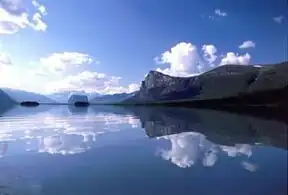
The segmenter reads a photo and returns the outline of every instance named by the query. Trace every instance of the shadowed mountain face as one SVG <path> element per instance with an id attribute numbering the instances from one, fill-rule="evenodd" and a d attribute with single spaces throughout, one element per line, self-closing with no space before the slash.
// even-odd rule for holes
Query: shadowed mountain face
<path id="1" fill-rule="evenodd" d="M 9 95 L 8 95 L 0 89 L 0 117 L 2 113 L 6 111 L 6 109 L 8 109 L 14 106 L 12 105 L 15 105 L 16 103 L 14 100 L 9 97 Z"/>
<path id="2" fill-rule="evenodd" d="M 281 94 L 287 91 L 288 79 L 288 62 L 283 62 L 283 63 L 271 65 L 266 65 L 261 67 L 257 66 L 229 65 L 221 66 L 202 74 L 201 75 L 187 78 L 175 77 L 170 76 L 154 71 L 150 71 L 143 82 L 139 91 L 132 97 L 125 100 L 124 103 L 140 103 L 168 101 L 177 100 L 185 101 L 186 100 L 215 100 L 233 97 L 240 98 L 244 95 L 246 95 L 258 97 L 258 93 L 274 93 L 275 90 L 281 91 Z M 273 98 L 273 102 L 278 101 Z"/>

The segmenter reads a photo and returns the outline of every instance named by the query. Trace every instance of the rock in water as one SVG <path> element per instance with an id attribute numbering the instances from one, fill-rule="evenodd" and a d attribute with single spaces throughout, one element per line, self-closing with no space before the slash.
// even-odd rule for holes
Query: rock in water
<path id="1" fill-rule="evenodd" d="M 87 106 L 89 105 L 88 101 L 88 97 L 85 95 L 77 94 L 74 94 L 70 95 L 70 96 L 68 100 L 68 104 L 69 104 L 77 106 Z"/>
<path id="2" fill-rule="evenodd" d="M 20 105 L 23 106 L 32 107 L 36 107 L 40 105 L 38 102 L 34 101 L 24 101 L 26 102 L 21 102 Z"/>

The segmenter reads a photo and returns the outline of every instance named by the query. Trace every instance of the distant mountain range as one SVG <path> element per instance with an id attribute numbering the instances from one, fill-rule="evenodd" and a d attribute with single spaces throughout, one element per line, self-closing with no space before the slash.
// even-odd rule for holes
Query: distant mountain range
<path id="1" fill-rule="evenodd" d="M 52 94 L 44 95 L 26 91 L 15 89 L 6 88 L 2 88 L 2 90 L 0 94 L 0 102 L 3 98 L 2 102 L 6 102 L 9 99 L 14 102 L 16 103 L 20 103 L 24 101 L 35 101 L 40 103 L 41 104 L 55 104 L 59 103 L 66 104 L 67 104 L 70 97 L 74 94 L 81 94 L 81 96 L 84 96 L 88 98 L 89 102 L 93 104 L 116 103 L 120 102 L 127 98 L 132 96 L 135 93 L 127 94 L 129 93 L 112 94 L 106 95 L 102 95 L 96 92 L 94 93 L 89 93 L 73 91 L 64 92 L 60 92 Z M 4 100 L 5 97 L 5 101 Z"/>
<path id="2" fill-rule="evenodd" d="M 238 103 L 239 104 L 284 104 L 288 105 L 287 99 L 288 97 L 288 62 L 284 62 L 278 64 L 258 66 L 228 65 L 221 66 L 197 76 L 185 78 L 169 76 L 155 71 L 150 71 L 142 83 L 139 91 L 135 93 L 132 97 L 128 98 L 122 102 L 126 104 L 169 103 L 173 103 L 177 104 L 182 103 L 199 105 L 200 104 L 207 104 L 213 102 L 213 104 L 223 104 L 227 103 L 232 104 Z"/>
<path id="3" fill-rule="evenodd" d="M 90 104 L 156 104 L 161 103 L 170 104 L 199 106 L 232 105 L 274 105 L 288 106 L 288 61 L 281 63 L 261 66 L 251 65 L 247 66 L 241 65 L 228 65 L 220 66 L 197 76 L 189 77 L 174 77 L 155 71 L 150 71 L 141 84 L 140 90 L 132 93 L 124 93 L 109 95 L 102 95 L 98 93 L 82 94 L 88 98 Z M 80 92 L 67 92 L 55 93 L 47 96 L 15 89 L 3 88 L 0 92 L 0 101 L 2 107 L 18 102 L 27 101 L 36 101 L 40 103 L 68 103 L 68 99 L 71 94 Z"/>
<path id="4" fill-rule="evenodd" d="M 92 93 L 79 92 L 75 91 L 67 91 L 65 92 L 61 92 L 50 94 L 49 94 L 46 96 L 54 100 L 59 103 L 68 103 L 68 98 L 69 100 L 70 95 L 75 94 L 82 94 L 87 96 L 89 100 L 91 100 L 96 97 L 100 96 L 102 95 L 96 92 Z"/>
<path id="5" fill-rule="evenodd" d="M 37 93 L 29 92 L 21 90 L 15 89 L 6 88 L 2 88 L 3 91 L 13 99 L 17 102 L 20 103 L 24 101 L 35 101 L 41 103 L 55 103 L 55 101 L 49 98 L 44 95 L 39 94 Z"/>
<path id="6" fill-rule="evenodd" d="M 16 102 L 16 101 L 9 97 L 9 95 L 8 95 L 0 89 L 0 115 L 1 117 L 1 113 L 5 111 L 5 110 L 10 108 L 17 103 Z"/>
<path id="7" fill-rule="evenodd" d="M 121 93 L 119 94 L 103 95 L 96 97 L 95 97 L 92 99 L 90 101 L 91 104 L 104 104 L 115 103 L 119 103 L 125 100 L 126 99 L 131 97 L 135 95 L 135 93 Z"/>

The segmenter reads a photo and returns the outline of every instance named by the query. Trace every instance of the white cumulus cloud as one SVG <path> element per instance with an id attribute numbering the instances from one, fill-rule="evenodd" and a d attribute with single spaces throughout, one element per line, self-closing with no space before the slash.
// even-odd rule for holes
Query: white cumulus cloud
<path id="1" fill-rule="evenodd" d="M 19 65 L 20 64 L 12 64 L 12 58 L 6 53 L 0 51 L 0 87 L 6 87 L 19 89 L 39 93 L 49 93 L 73 91 L 80 92 L 93 93 L 95 92 L 104 94 L 125 93 L 133 92 L 139 89 L 139 85 L 134 83 L 127 86 L 122 86 L 120 82 L 121 77 L 106 75 L 108 74 L 91 71 L 89 65 L 92 63 L 100 63 L 95 60 L 88 54 L 76 52 L 71 52 L 53 53 L 47 57 L 41 58 L 37 62 L 33 62 L 33 68 Z"/>
<path id="2" fill-rule="evenodd" d="M 157 67 L 155 71 L 161 72 L 164 74 L 172 76 L 178 76 L 182 77 L 193 76 L 198 75 L 215 67 L 222 65 L 231 64 L 244 65 L 248 65 L 251 60 L 251 55 L 248 53 L 241 55 L 237 53 L 232 52 L 228 52 L 224 55 L 217 55 L 218 50 L 216 46 L 211 44 L 204 44 L 201 49 L 204 55 L 200 55 L 196 46 L 191 43 L 184 42 L 180 42 L 174 46 L 169 50 L 164 52 L 161 56 L 154 58 L 154 61 L 158 64 L 165 64 L 170 66 L 168 67 Z M 255 43 L 251 41 L 246 41 L 241 48 L 254 46 L 255 48 Z"/>
<path id="3" fill-rule="evenodd" d="M 256 46 L 256 45 L 253 41 L 249 40 L 248 41 L 244 41 L 239 47 L 241 49 L 251 48 L 255 48 Z"/>
<path id="4" fill-rule="evenodd" d="M 208 64 L 211 64 L 212 65 L 215 61 L 217 58 L 217 54 L 216 56 L 217 50 L 217 48 L 213 45 L 204 45 L 203 44 L 202 49 L 204 53 L 204 59 L 210 63 Z"/>
<path id="5" fill-rule="evenodd" d="M 169 50 L 164 52 L 161 56 L 156 58 L 158 63 L 163 64 L 169 64 L 170 66 L 171 67 L 165 69 L 159 68 L 156 70 L 173 76 L 189 76 L 195 74 L 199 74 L 202 65 L 197 49 L 197 47 L 191 43 L 184 42 L 180 42 Z"/>
<path id="6" fill-rule="evenodd" d="M 83 90 L 88 93 L 95 92 L 103 92 L 107 90 L 107 88 L 116 87 L 120 86 L 119 85 L 119 81 L 122 77 L 109 76 L 103 73 L 85 71 L 78 74 L 69 76 L 66 77 L 61 80 L 49 83 L 47 87 L 47 90 L 52 92 L 69 91 L 76 91 L 80 90 L 83 91 Z"/>
<path id="7" fill-rule="evenodd" d="M 220 66 L 221 65 L 231 64 L 244 65 L 248 65 L 250 63 L 251 57 L 248 53 L 247 53 L 243 55 L 236 54 L 233 52 L 228 52 L 221 60 Z"/>
<path id="8" fill-rule="evenodd" d="M 25 28 L 30 27 L 37 31 L 45 31 L 47 27 L 46 23 L 43 21 L 42 17 L 47 14 L 47 12 L 45 6 L 39 3 L 35 0 L 31 1 L 17 0 L 1 0 L 0 3 L 0 34 L 12 34 L 17 32 L 21 29 Z M 27 11 L 29 7 L 27 3 L 31 2 L 29 3 L 34 6 L 35 11 L 33 12 L 31 17 L 28 16 L 30 16 Z"/>
<path id="9" fill-rule="evenodd" d="M 95 92 L 103 94 L 127 93 L 130 93 L 135 91 L 139 89 L 139 85 L 137 84 L 131 84 L 126 87 L 121 85 L 120 83 L 121 77 L 112 76 L 102 73 L 88 71 L 84 71 L 75 75 L 71 75 L 63 78 L 63 79 L 47 83 L 46 88 L 46 93 L 55 93 L 68 91 L 76 91 L 88 93 L 92 93 Z"/>
<path id="10" fill-rule="evenodd" d="M 75 52 L 65 52 L 61 53 L 54 53 L 47 57 L 43 58 L 40 59 L 40 63 L 41 67 L 40 66 L 40 71 L 43 71 L 47 73 L 47 71 L 54 73 L 61 72 L 59 73 L 64 72 L 72 68 L 74 68 L 78 67 L 82 65 L 87 65 L 92 63 L 93 62 L 93 58 L 87 54 L 83 53 Z M 100 62 L 95 62 L 98 63 Z"/>

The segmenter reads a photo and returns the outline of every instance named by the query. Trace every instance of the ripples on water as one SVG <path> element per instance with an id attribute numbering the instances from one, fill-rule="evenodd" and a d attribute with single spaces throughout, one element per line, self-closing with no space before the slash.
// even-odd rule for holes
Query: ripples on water
<path id="1" fill-rule="evenodd" d="M 5 112 L 0 114 L 0 170 L 0 193 L 15 194 L 75 195 L 110 194 L 234 194 L 286 194 L 287 188 L 287 124 L 283 122 L 233 114 L 223 112 L 192 109 L 133 107 L 117 107 L 101 106 L 85 108 L 81 108 L 62 106 L 41 106 L 36 108 L 15 107 Z"/>

